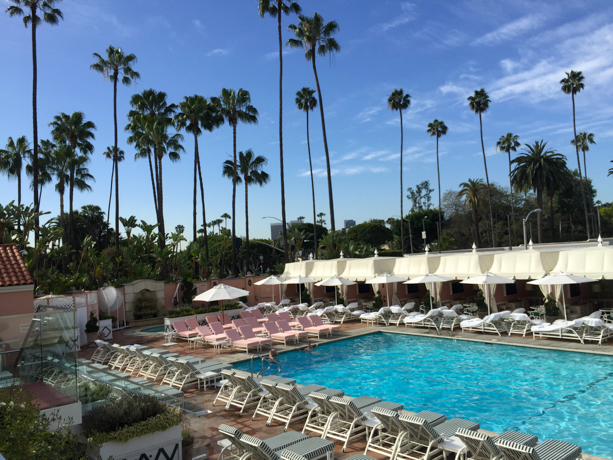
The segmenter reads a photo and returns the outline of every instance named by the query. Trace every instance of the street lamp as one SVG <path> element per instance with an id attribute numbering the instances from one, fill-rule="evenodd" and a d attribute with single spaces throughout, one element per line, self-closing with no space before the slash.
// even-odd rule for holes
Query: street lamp
<path id="1" fill-rule="evenodd" d="M 428 216 L 424 216 L 424 217 L 422 220 L 422 238 L 424 241 L 424 247 L 426 247 L 427 243 L 427 241 L 426 243 L 427 237 L 425 227 L 425 220 L 428 219 Z"/>
<path id="2" fill-rule="evenodd" d="M 526 222 L 532 213 L 535 212 L 539 213 L 542 212 L 542 209 L 538 208 L 529 212 L 527 216 L 523 220 L 523 228 L 524 242 L 524 246 L 526 250 L 527 248 L 527 241 L 526 226 Z"/>

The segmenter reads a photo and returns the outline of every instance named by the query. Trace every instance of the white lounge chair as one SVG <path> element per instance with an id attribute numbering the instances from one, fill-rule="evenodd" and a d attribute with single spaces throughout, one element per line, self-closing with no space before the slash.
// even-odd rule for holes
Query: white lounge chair
<path id="1" fill-rule="evenodd" d="M 369 324 L 373 326 L 380 322 L 388 326 L 389 324 L 389 319 L 392 315 L 390 307 L 385 306 L 381 308 L 377 312 L 365 313 L 359 316 L 362 323 L 364 323 L 368 326 Z"/>
<path id="2" fill-rule="evenodd" d="M 513 312 L 507 320 L 508 330 L 508 335 L 517 334 L 521 334 L 524 338 L 527 332 L 529 332 L 532 328 L 534 326 L 545 323 L 542 319 L 532 319 L 525 313 L 520 312 L 518 313 Z"/>
<path id="3" fill-rule="evenodd" d="M 440 334 L 440 324 L 442 317 L 442 310 L 439 308 L 429 310 L 426 314 L 420 314 L 410 315 L 404 318 L 403 321 L 406 327 L 410 326 L 417 327 L 427 327 L 430 331 L 430 328 L 434 327 L 437 334 Z"/>
<path id="4" fill-rule="evenodd" d="M 511 311 L 506 311 L 504 312 L 497 312 L 486 316 L 482 319 L 476 318 L 463 321 L 459 324 L 462 330 L 482 332 L 497 333 L 500 337 L 502 332 L 509 332 L 505 321 L 510 315 Z"/>
<path id="5" fill-rule="evenodd" d="M 578 340 L 583 344 L 583 324 L 584 320 L 582 318 L 571 321 L 563 320 L 556 320 L 553 324 L 545 323 L 533 326 L 531 330 L 533 334 L 533 340 L 537 336 L 542 338 L 543 337 Z"/>
<path id="6" fill-rule="evenodd" d="M 592 318 L 586 318 L 583 322 L 583 341 L 597 341 L 599 345 L 613 337 L 613 324 L 607 323 L 600 319 Z"/>

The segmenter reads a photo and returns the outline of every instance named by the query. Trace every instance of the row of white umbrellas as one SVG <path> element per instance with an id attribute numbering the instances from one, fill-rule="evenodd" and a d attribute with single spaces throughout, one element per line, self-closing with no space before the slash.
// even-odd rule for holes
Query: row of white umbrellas
<path id="1" fill-rule="evenodd" d="M 453 280 L 450 278 L 434 274 L 428 274 L 409 280 L 389 273 L 385 273 L 364 282 L 368 284 L 385 284 L 388 302 L 390 306 L 389 284 L 400 282 L 404 284 L 439 283 Z M 357 284 L 355 282 L 336 275 L 319 282 L 307 277 L 300 276 L 287 280 L 273 275 L 254 284 L 258 285 L 305 284 L 314 283 L 318 286 L 340 286 Z M 224 284 L 220 284 L 197 296 L 193 300 L 208 301 L 230 300 L 249 295 L 249 291 L 236 288 Z M 527 282 L 533 285 L 557 285 L 578 284 L 597 281 L 597 280 L 561 272 L 550 274 L 540 279 Z M 516 282 L 514 280 L 487 272 L 486 273 L 472 277 L 461 282 L 465 284 L 480 284 L 485 285 L 485 295 L 489 314 L 490 310 L 490 300 L 488 290 L 488 285 L 511 284 Z M 563 307 L 566 320 L 566 312 L 564 291 L 562 290 Z M 429 300 L 432 308 L 432 295 Z M 337 301 L 337 294 L 335 289 L 335 301 Z M 301 292 L 299 288 L 300 296 L 301 302 Z"/>

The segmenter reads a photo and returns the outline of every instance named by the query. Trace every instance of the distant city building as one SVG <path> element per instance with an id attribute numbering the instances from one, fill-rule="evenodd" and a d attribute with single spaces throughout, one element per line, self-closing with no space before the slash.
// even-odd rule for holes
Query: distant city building
<path id="1" fill-rule="evenodd" d="M 272 223 L 270 224 L 271 232 L 271 240 L 276 241 L 280 234 L 282 234 L 283 227 L 282 223 L 278 222 L 280 223 Z"/>
<path id="2" fill-rule="evenodd" d="M 352 227 L 354 227 L 356 224 L 355 220 L 351 220 L 351 219 L 349 220 L 344 220 L 344 229 L 345 231 Z"/>

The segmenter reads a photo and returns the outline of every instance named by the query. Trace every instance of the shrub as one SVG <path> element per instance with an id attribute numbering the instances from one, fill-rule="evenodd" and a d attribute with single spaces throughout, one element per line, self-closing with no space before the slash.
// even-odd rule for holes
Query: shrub
<path id="1" fill-rule="evenodd" d="M 378 290 L 376 296 L 374 297 L 373 310 L 379 311 L 378 310 L 383 307 L 383 302 L 380 290 Z"/>
<path id="2" fill-rule="evenodd" d="M 227 302 L 220 307 L 219 310 L 220 311 L 224 311 L 238 309 L 241 307 L 237 301 L 229 301 L 231 302 Z"/>
<path id="3" fill-rule="evenodd" d="M 94 312 L 90 312 L 89 320 L 86 322 L 85 327 L 85 332 L 88 333 L 94 333 L 99 331 L 98 320 L 98 318 L 92 313 Z"/>
<path id="4" fill-rule="evenodd" d="M 480 288 L 476 295 L 476 300 L 475 302 L 477 306 L 479 311 L 487 311 L 487 305 L 483 291 Z"/>
<path id="5" fill-rule="evenodd" d="M 422 302 L 424 306 L 427 311 L 430 310 L 430 306 L 436 307 L 436 305 L 434 297 L 431 297 L 430 291 L 426 289 L 426 292 L 422 301 Z M 432 301 L 432 303 L 429 302 Z"/>
<path id="6" fill-rule="evenodd" d="M 79 401 L 84 404 L 107 399 L 112 393 L 111 389 L 108 385 L 104 385 L 99 383 L 82 383 L 78 385 L 79 395 Z"/>
<path id="7" fill-rule="evenodd" d="M 194 438 L 190 433 L 186 431 L 182 431 L 182 447 L 185 448 L 190 446 L 194 444 Z"/>
<path id="8" fill-rule="evenodd" d="M 553 298 L 551 294 L 548 294 L 545 299 L 544 303 L 545 309 L 545 315 L 548 316 L 559 316 L 560 312 L 559 308 L 558 308 L 556 300 Z"/>

